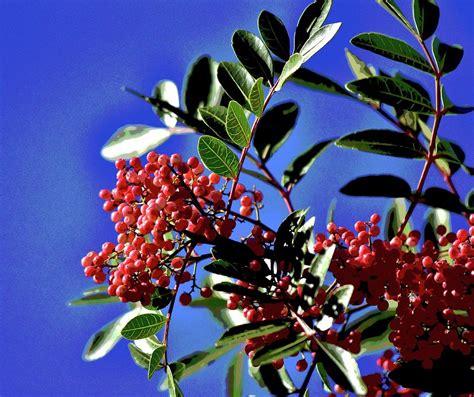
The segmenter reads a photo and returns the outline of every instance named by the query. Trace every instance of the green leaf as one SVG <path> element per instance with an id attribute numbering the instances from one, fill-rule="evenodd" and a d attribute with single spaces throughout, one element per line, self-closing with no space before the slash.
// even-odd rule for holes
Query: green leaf
<path id="1" fill-rule="evenodd" d="M 286 102 L 275 106 L 265 112 L 259 122 L 255 133 L 254 144 L 256 150 L 259 156 L 263 161 L 267 161 L 284 143 L 288 138 L 295 125 L 298 114 L 298 107 L 296 103 L 292 102 Z"/>
<path id="2" fill-rule="evenodd" d="M 101 358 L 108 354 L 121 339 L 121 332 L 124 326 L 132 319 L 140 313 L 140 310 L 135 309 L 120 316 L 108 323 L 91 336 L 84 349 L 82 358 L 86 361 L 93 361 Z"/>
<path id="3" fill-rule="evenodd" d="M 167 366 L 166 369 L 168 386 L 169 394 L 170 397 L 181 397 L 184 395 L 183 394 L 180 389 L 177 382 L 174 377 L 173 373 L 170 366 Z"/>
<path id="4" fill-rule="evenodd" d="M 245 107 L 249 106 L 248 99 L 252 87 L 254 83 L 254 79 L 252 77 L 243 66 L 237 63 L 227 62 L 220 62 L 217 73 L 218 79 L 223 88 L 230 98 L 235 100 Z"/>
<path id="5" fill-rule="evenodd" d="M 258 20 L 258 28 L 263 40 L 269 49 L 276 55 L 282 59 L 287 60 L 290 56 L 290 42 L 288 33 L 283 23 L 280 18 L 268 11 L 263 10 L 260 14 Z"/>
<path id="6" fill-rule="evenodd" d="M 404 158 L 420 159 L 425 158 L 425 151 L 422 145 L 416 140 L 404 134 L 389 130 L 364 130 L 346 135 L 338 139 L 335 143 L 337 146 L 366 152 Z"/>
<path id="7" fill-rule="evenodd" d="M 444 85 L 442 87 L 442 97 L 443 107 L 445 111 L 446 111 L 448 115 L 451 114 L 455 115 L 458 114 L 466 114 L 471 112 L 474 111 L 474 106 L 458 106 L 452 103 L 452 102 L 447 95 Z"/>
<path id="8" fill-rule="evenodd" d="M 263 111 L 264 100 L 264 96 L 262 84 L 264 79 L 260 77 L 257 79 L 252 87 L 249 97 L 250 106 L 253 113 L 258 117 L 260 117 Z"/>
<path id="9" fill-rule="evenodd" d="M 413 67 L 419 70 L 429 73 L 433 73 L 433 72 L 427 60 L 412 47 L 403 41 L 378 33 L 362 33 L 352 38 L 351 43 L 357 47 L 367 50 L 395 61 L 400 62 Z"/>
<path id="10" fill-rule="evenodd" d="M 376 74 L 375 70 L 367 65 L 367 64 L 349 50 L 346 47 L 345 52 L 348 64 L 355 78 L 362 79 L 375 76 Z"/>
<path id="11" fill-rule="evenodd" d="M 217 80 L 217 63 L 207 56 L 204 56 L 199 58 L 196 62 L 192 64 L 184 84 L 183 93 L 183 100 L 186 108 L 189 114 L 196 116 L 199 108 L 205 106 L 214 106 L 218 104 L 221 97 L 221 88 Z"/>
<path id="12" fill-rule="evenodd" d="M 249 363 L 248 370 L 251 377 L 255 379 L 258 384 L 263 388 L 267 388 L 270 393 L 275 396 L 286 396 L 294 392 L 296 388 L 290 376 L 284 367 L 278 370 L 275 369 L 272 364 L 268 364 L 255 367 Z"/>
<path id="13" fill-rule="evenodd" d="M 280 91 L 283 86 L 288 79 L 300 68 L 303 63 L 303 57 L 298 53 L 294 53 L 288 60 L 284 65 L 281 71 L 281 73 L 276 86 L 275 91 Z"/>
<path id="14" fill-rule="evenodd" d="M 346 285 L 344 285 L 337 288 L 333 290 L 331 294 L 328 296 L 327 300 L 329 300 L 333 297 L 337 302 L 337 303 L 346 309 L 349 304 L 351 298 L 354 290 L 354 286 L 350 284 Z"/>
<path id="15" fill-rule="evenodd" d="M 133 360 L 137 366 L 142 367 L 140 368 L 148 369 L 150 362 L 150 354 L 148 354 L 144 352 L 138 347 L 133 343 L 129 343 L 128 347 Z"/>
<path id="16" fill-rule="evenodd" d="M 469 212 L 473 212 L 474 208 L 474 189 L 471 189 L 467 195 L 466 194 L 465 201 L 466 207 L 471 211 Z"/>
<path id="17" fill-rule="evenodd" d="M 223 106 L 214 106 L 212 107 L 203 107 L 199 108 L 199 113 L 203 120 L 206 125 L 220 137 L 223 139 L 228 139 L 225 123 L 226 123 L 227 108 Z"/>
<path id="18" fill-rule="evenodd" d="M 240 325 L 231 328 L 226 331 L 216 343 L 216 347 L 227 345 L 229 344 L 234 345 L 249 339 L 274 333 L 282 330 L 290 326 L 290 321 L 285 319 L 278 319 L 276 320 L 267 320 L 259 322 Z"/>
<path id="19" fill-rule="evenodd" d="M 321 357 L 320 359 L 329 375 L 333 378 L 337 378 L 336 383 L 341 384 L 339 378 L 342 376 L 345 382 L 341 385 L 358 395 L 366 395 L 367 391 L 367 388 L 362 379 L 360 373 L 357 363 L 350 352 L 332 344 L 316 340 L 321 349 Z"/>
<path id="20" fill-rule="evenodd" d="M 294 72 L 289 79 L 289 80 L 305 87 L 321 91 L 326 93 L 342 95 L 347 96 L 351 95 L 341 86 L 335 82 L 326 77 L 305 68 L 300 68 Z M 274 66 L 276 72 L 281 74 L 285 64 L 277 60 L 274 60 Z"/>
<path id="21" fill-rule="evenodd" d="M 435 36 L 432 42 L 432 51 L 434 55 L 440 72 L 446 74 L 455 70 L 459 65 L 463 57 L 464 52 L 463 48 L 459 45 L 450 45 L 443 43 Z"/>
<path id="22" fill-rule="evenodd" d="M 392 347 L 389 337 L 391 332 L 390 323 L 395 317 L 396 313 L 396 302 L 392 301 L 389 301 L 389 308 L 385 311 L 380 311 L 375 309 L 369 311 L 357 319 L 349 323 L 343 335 L 348 335 L 352 331 L 358 331 L 361 335 L 361 352 L 357 355 L 369 354 Z"/>
<path id="23" fill-rule="evenodd" d="M 138 157 L 144 154 L 166 142 L 173 133 L 170 129 L 160 128 L 144 125 L 125 125 L 116 131 L 101 149 L 101 155 L 105 160 L 114 161 L 120 158 L 127 159 L 134 157 Z"/>
<path id="24" fill-rule="evenodd" d="M 276 300 L 271 296 L 258 290 L 253 289 L 249 289 L 233 283 L 229 282 L 220 282 L 222 283 L 215 284 L 213 288 L 215 291 L 219 291 L 229 293 L 235 293 L 239 295 L 245 296 L 259 300 L 262 302 L 275 302 Z"/>
<path id="25" fill-rule="evenodd" d="M 161 363 L 161 359 L 163 358 L 165 351 L 166 347 L 164 345 L 159 347 L 154 350 L 150 357 L 148 369 L 148 379 L 150 380 L 155 372 L 162 366 Z"/>
<path id="26" fill-rule="evenodd" d="M 233 100 L 229 104 L 227 111 L 226 120 L 226 130 L 228 135 L 234 143 L 240 146 L 245 147 L 249 144 L 251 136 L 251 131 L 245 111 L 239 103 Z"/>
<path id="27" fill-rule="evenodd" d="M 270 364 L 272 361 L 289 356 L 300 351 L 304 346 L 308 340 L 306 335 L 301 335 L 286 339 L 278 340 L 275 342 L 268 344 L 264 346 L 256 352 L 252 359 L 252 365 L 256 366 L 264 364 Z"/>
<path id="28" fill-rule="evenodd" d="M 179 94 L 178 89 L 176 85 L 173 81 L 167 80 L 161 80 L 153 89 L 152 93 L 152 97 L 166 102 L 175 107 L 179 109 Z M 177 123 L 177 116 L 171 112 L 161 109 L 155 106 L 153 108 L 154 112 L 158 115 L 163 123 L 166 127 L 171 128 L 175 127 Z"/>
<path id="29" fill-rule="evenodd" d="M 331 386 L 329 382 L 328 376 L 323 364 L 320 362 L 319 361 L 316 365 L 316 369 L 318 373 L 323 384 L 323 387 L 326 392 L 331 393 L 332 393 Z"/>
<path id="30" fill-rule="evenodd" d="M 302 47 L 299 52 L 303 56 L 303 62 L 308 61 L 311 57 L 325 46 L 335 35 L 339 29 L 342 23 L 334 23 L 323 26 L 313 33 Z"/>
<path id="31" fill-rule="evenodd" d="M 365 97 L 385 103 L 396 108 L 424 114 L 432 114 L 434 111 L 429 98 L 422 92 L 406 82 L 396 78 L 377 76 L 351 82 L 346 85 L 349 90 Z"/>
<path id="32" fill-rule="evenodd" d="M 314 145 L 309 149 L 301 154 L 297 157 L 293 161 L 284 172 L 282 179 L 282 184 L 285 188 L 290 189 L 294 186 L 304 177 L 311 167 L 315 161 L 324 151 L 328 147 L 333 143 L 333 140 L 325 140 Z"/>
<path id="33" fill-rule="evenodd" d="M 441 188 L 435 187 L 431 187 L 424 192 L 422 196 L 422 203 L 428 206 L 444 209 L 448 211 L 460 214 L 466 211 L 466 207 L 464 205 L 459 199 L 457 195 L 446 190 Z"/>
<path id="34" fill-rule="evenodd" d="M 390 175 L 370 175 L 368 176 L 360 177 L 353 180 L 340 189 L 341 193 L 351 196 L 363 196 L 386 197 L 401 197 L 410 198 L 411 194 L 411 189 L 409 184 L 404 180 L 398 177 Z"/>
<path id="35" fill-rule="evenodd" d="M 325 250 L 321 254 L 316 255 L 310 267 L 308 272 L 305 273 L 303 283 L 303 297 L 306 303 L 310 306 L 314 305 L 314 300 L 319 290 L 323 285 L 333 256 L 335 251 L 336 246 L 334 245 Z"/>
<path id="36" fill-rule="evenodd" d="M 385 221 L 385 235 L 387 240 L 390 240 L 397 235 L 398 230 L 402 223 L 405 217 L 407 212 L 406 203 L 404 198 L 395 198 L 387 213 L 388 214 L 384 217 Z M 408 234 L 412 230 L 409 222 L 406 226 L 404 230 L 405 234 Z"/>
<path id="37" fill-rule="evenodd" d="M 304 45 L 310 38 L 323 24 L 326 19 L 332 5 L 332 0 L 322 0 L 311 3 L 302 13 L 298 21 L 295 33 L 295 52 L 299 52 Z"/>
<path id="38" fill-rule="evenodd" d="M 439 8 L 436 4 L 435 0 L 413 0 L 413 16 L 416 26 L 418 32 L 421 39 L 425 40 L 434 34 L 438 25 L 440 14 Z"/>
<path id="39" fill-rule="evenodd" d="M 122 330 L 121 333 L 124 338 L 132 340 L 141 339 L 146 338 L 153 335 L 161 329 L 165 325 L 166 321 L 166 317 L 159 314 L 146 313 L 148 314 L 142 314 L 137 316 L 128 322 Z"/>
<path id="40" fill-rule="evenodd" d="M 228 178 L 234 178 L 237 176 L 239 167 L 239 160 L 233 151 L 226 146 L 223 142 L 216 138 L 209 136 L 200 136 L 198 143 L 198 150 L 200 158 L 206 167 L 211 171 Z"/>
<path id="41" fill-rule="evenodd" d="M 238 352 L 232 360 L 227 372 L 226 381 L 226 395 L 230 397 L 240 397 L 244 394 L 242 393 L 243 385 L 243 352 Z"/>
<path id="42" fill-rule="evenodd" d="M 68 303 L 69 306 L 78 306 L 89 305 L 104 304 L 109 303 L 120 302 L 119 298 L 115 296 L 111 296 L 106 292 L 95 292 L 97 293 L 88 294 L 80 298 L 73 300 Z"/>
<path id="43" fill-rule="evenodd" d="M 274 186 L 271 180 L 264 175 L 256 171 L 250 169 L 242 168 L 242 173 L 249 175 L 271 186 Z"/>
<path id="44" fill-rule="evenodd" d="M 404 27 L 408 29 L 411 33 L 416 35 L 416 31 L 415 30 L 409 22 L 396 3 L 392 0 L 376 0 L 379 5 L 380 5 L 396 18 Z"/>
<path id="45" fill-rule="evenodd" d="M 237 57 L 242 64 L 253 77 L 256 78 L 262 77 L 266 83 L 272 84 L 273 80 L 273 65 L 271 55 L 262 40 L 252 33 L 244 30 L 237 30 L 232 37 L 232 46 Z"/>

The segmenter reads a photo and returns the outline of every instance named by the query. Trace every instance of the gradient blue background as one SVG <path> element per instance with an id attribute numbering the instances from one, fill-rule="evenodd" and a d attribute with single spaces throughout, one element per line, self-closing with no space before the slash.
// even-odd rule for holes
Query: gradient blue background
<path id="1" fill-rule="evenodd" d="M 4 0 L 0 2 L 1 89 L 0 94 L 2 181 L 0 214 L 1 218 L 0 396 L 155 396 L 157 380 L 148 382 L 144 371 L 133 365 L 124 342 L 104 359 L 89 364 L 81 360 L 82 349 L 90 334 L 125 309 L 119 305 L 70 309 L 65 303 L 92 284 L 83 277 L 79 260 L 88 250 L 99 248 L 102 241 L 114 238 L 113 228 L 97 196 L 99 189 L 113 185 L 114 166 L 99 157 L 100 147 L 119 126 L 130 123 L 160 125 L 148 105 L 119 90 L 125 84 L 147 93 L 160 78 L 172 79 L 180 86 L 189 62 L 202 53 L 208 53 L 218 60 L 234 60 L 230 42 L 232 31 L 241 27 L 255 32 L 258 12 L 265 8 L 280 16 L 291 31 L 307 1 L 196 1 Z M 294 192 L 295 207 L 311 206 L 318 228 L 323 228 L 330 199 L 337 197 L 336 221 L 350 224 L 356 219 L 366 219 L 375 210 L 384 212 L 387 200 L 347 198 L 338 194 L 338 189 L 353 177 L 373 172 L 401 174 L 414 186 L 423 164 L 330 148 Z M 270 164 L 278 176 L 291 158 L 316 141 L 361 129 L 389 127 L 379 116 L 364 106 L 342 98 L 318 93 L 289 84 L 275 98 L 275 102 L 294 97 L 301 105 L 301 115 L 291 139 Z M 352 78 L 343 51 L 352 36 L 363 31 L 378 31 L 408 39 L 408 33 L 372 0 L 336 0 L 328 21 L 343 21 L 342 28 L 334 40 L 306 65 L 342 83 Z M 462 43 L 466 49 L 465 58 L 457 71 L 445 79 L 448 92 L 457 104 L 473 104 L 473 21 L 474 3 L 470 0 L 439 0 L 442 12 L 439 35 L 447 43 Z M 171 356 L 177 357 L 191 350 L 207 347 L 221 332 L 219 326 L 209 320 L 205 312 L 181 309 L 172 325 Z M 187 396 L 223 395 L 225 359 L 191 379 L 181 382 Z M 473 115 L 443 120 L 441 134 L 456 141 L 471 141 L 465 148 L 469 164 L 474 164 L 472 137 Z M 273 193 L 268 193 L 264 215 L 271 225 L 277 225 L 286 211 Z M 193 154 L 196 140 L 194 135 L 168 141 L 160 150 L 170 153 L 178 148 L 186 154 Z M 389 71 L 401 66 L 356 49 L 359 56 Z M 472 182 L 460 171 L 454 179 L 463 197 L 472 186 Z M 245 386 L 245 394 L 265 395 L 250 379 Z M 431 87 L 430 78 L 411 69 L 400 68 Z M 443 186 L 441 178 L 434 171 L 430 175 L 432 185 Z M 424 208 L 415 213 L 419 220 Z M 409 0 L 400 0 L 405 9 Z"/>

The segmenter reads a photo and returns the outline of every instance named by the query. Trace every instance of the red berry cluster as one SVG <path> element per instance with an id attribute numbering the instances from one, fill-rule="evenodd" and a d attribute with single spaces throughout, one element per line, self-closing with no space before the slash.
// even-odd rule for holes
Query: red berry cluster
<path id="1" fill-rule="evenodd" d="M 442 249 L 438 252 L 423 252 L 408 263 L 404 264 L 398 275 L 401 283 L 401 292 L 398 298 L 397 316 L 391 323 L 392 332 L 389 339 L 400 351 L 401 358 L 407 361 L 419 360 L 426 369 L 432 368 L 434 361 L 440 358 L 444 350 L 457 351 L 466 356 L 474 354 L 474 225 L 469 230 L 461 229 L 445 236 L 446 228 L 438 228 Z"/>
<path id="2" fill-rule="evenodd" d="M 203 175 L 204 167 L 195 156 L 184 162 L 179 154 L 167 155 L 150 152 L 144 165 L 139 158 L 132 158 L 127 166 L 126 160 L 117 160 L 115 164 L 117 171 L 117 182 L 112 190 L 101 190 L 99 196 L 105 200 L 103 207 L 105 211 L 110 212 L 117 234 L 117 245 L 109 242 L 104 244 L 101 252 L 90 252 L 82 259 L 85 275 L 92 278 L 98 283 L 104 282 L 108 276 L 109 284 L 108 293 L 113 296 L 117 296 L 124 302 L 141 302 L 146 305 L 150 303 L 151 296 L 157 286 L 168 288 L 172 274 L 183 283 L 192 280 L 191 274 L 183 269 L 187 264 L 179 254 L 190 240 L 211 243 L 219 236 L 229 238 L 236 226 L 236 218 L 225 216 L 225 182 L 221 190 L 215 187 L 222 180 L 217 174 Z M 241 199 L 241 216 L 249 214 L 248 208 L 252 205 L 260 209 L 263 196 L 260 191 L 247 191 L 244 185 L 237 184 L 233 199 Z M 263 244 L 274 239 L 261 229 L 255 229 L 253 237 L 247 239 L 247 244 L 255 251 L 261 252 Z M 189 293 L 181 294 L 180 301 L 184 306 L 190 303 L 191 297 Z M 210 296 L 209 289 L 204 289 L 201 294 Z"/>

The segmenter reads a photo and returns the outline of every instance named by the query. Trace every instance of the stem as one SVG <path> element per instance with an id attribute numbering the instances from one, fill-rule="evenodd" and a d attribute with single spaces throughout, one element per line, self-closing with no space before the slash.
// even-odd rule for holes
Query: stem
<path id="1" fill-rule="evenodd" d="M 439 126 L 443 115 L 441 107 L 441 86 L 440 81 L 441 75 L 433 63 L 435 75 L 435 114 L 429 146 L 428 155 L 418 182 L 417 188 L 415 194 L 405 217 L 398 231 L 397 235 L 400 236 L 405 228 L 419 201 L 427 177 L 431 166 L 434 161 L 434 153 L 436 149 L 436 143 Z M 426 51 L 426 46 L 422 42 L 422 46 Z"/>
<path id="2" fill-rule="evenodd" d="M 266 177 L 270 180 L 272 184 L 279 192 L 284 201 L 289 213 L 292 213 L 294 210 L 294 208 L 290 198 L 290 192 L 281 185 L 276 179 L 267 167 L 265 163 L 260 163 L 256 166 L 263 171 Z"/>
<path id="3" fill-rule="evenodd" d="M 227 219 L 232 207 L 233 197 L 235 193 L 236 187 L 238 183 L 240 174 L 242 170 L 244 162 L 246 157 L 252 141 L 256 132 L 258 124 L 261 118 L 262 117 L 256 117 L 252 125 L 250 138 L 247 146 L 243 148 L 241 154 L 238 167 L 238 171 L 236 177 L 232 179 L 232 184 L 227 208 L 225 216 L 225 219 Z M 266 98 L 262 107 L 262 115 L 266 108 L 271 98 L 275 92 L 278 83 L 278 79 L 275 84 L 271 86 L 270 90 Z"/>
<path id="4" fill-rule="evenodd" d="M 163 345 L 165 346 L 164 359 L 163 363 L 165 368 L 167 367 L 168 359 L 167 360 L 168 341 L 169 329 L 172 315 L 181 279 L 184 272 L 187 266 L 188 261 L 194 249 L 196 244 L 194 242 L 189 248 L 182 267 L 180 271 L 173 290 L 173 296 L 171 300 L 167 315 L 163 338 Z"/>
<path id="5" fill-rule="evenodd" d="M 308 387 L 309 382 L 315 369 L 317 363 L 317 359 L 315 356 L 312 361 L 311 365 L 305 377 L 302 385 L 299 391 L 299 394 L 297 394 L 301 397 L 303 397 Z"/>

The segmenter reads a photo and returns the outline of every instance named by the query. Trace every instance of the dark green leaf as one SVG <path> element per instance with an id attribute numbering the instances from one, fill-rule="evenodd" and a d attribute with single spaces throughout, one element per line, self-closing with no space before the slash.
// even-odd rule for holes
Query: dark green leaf
<path id="1" fill-rule="evenodd" d="M 429 98 L 422 92 L 406 82 L 396 78 L 377 76 L 351 82 L 347 84 L 347 88 L 352 91 L 365 97 L 385 103 L 396 108 L 424 114 L 432 114 L 434 111 Z"/>
<path id="2" fill-rule="evenodd" d="M 184 395 L 183 394 L 180 389 L 177 382 L 174 377 L 173 373 L 170 366 L 166 367 L 167 378 L 167 382 L 168 386 L 169 394 L 170 397 L 181 397 Z"/>
<path id="3" fill-rule="evenodd" d="M 332 246 L 322 252 L 315 257 L 307 273 L 305 273 L 303 284 L 303 297 L 306 303 L 310 306 L 314 305 L 314 299 L 316 296 L 320 287 L 323 286 L 331 261 L 335 251 L 336 246 L 332 244 Z"/>
<path id="4" fill-rule="evenodd" d="M 233 142 L 242 147 L 247 147 L 250 141 L 251 133 L 250 126 L 245 112 L 241 105 L 237 102 L 233 100 L 229 103 L 227 111 L 226 120 L 226 130 L 228 135 Z"/>
<path id="5" fill-rule="evenodd" d="M 217 63 L 207 56 L 203 56 L 198 59 L 191 67 L 184 85 L 184 103 L 189 114 L 196 116 L 199 107 L 208 106 L 214 106 L 218 104 L 220 99 L 221 89 L 217 80 Z"/>
<path id="6" fill-rule="evenodd" d="M 160 346 L 155 349 L 152 353 L 149 360 L 148 371 L 148 379 L 150 380 L 155 372 L 161 367 L 161 359 L 163 358 L 165 351 L 166 347 L 164 346 Z"/>
<path id="7" fill-rule="evenodd" d="M 204 308 L 208 309 L 211 313 L 214 319 L 220 323 L 225 327 L 229 326 L 228 322 L 229 318 L 228 314 L 230 311 L 226 308 L 227 299 L 222 298 L 220 297 L 212 296 L 208 298 L 201 298 L 193 299 L 190 306 L 200 308 Z"/>
<path id="8" fill-rule="evenodd" d="M 333 143 L 333 140 L 327 140 L 318 143 L 314 145 L 308 150 L 304 152 L 295 159 L 288 167 L 285 171 L 282 180 L 282 184 L 286 187 L 284 188 L 290 189 L 300 181 L 309 170 L 315 161 L 324 151 L 327 147 Z"/>
<path id="9" fill-rule="evenodd" d="M 252 361 L 252 365 L 256 366 L 264 364 L 269 364 L 275 360 L 287 357 L 291 355 L 300 351 L 304 346 L 308 340 L 306 335 L 302 335 L 298 336 L 294 336 L 287 339 L 282 339 L 264 346 L 261 349 L 257 350 L 251 361 Z"/>
<path id="10" fill-rule="evenodd" d="M 167 80 L 162 80 L 154 87 L 151 96 L 159 100 L 164 101 L 177 108 L 179 108 L 179 94 L 178 89 L 176 85 L 173 81 Z M 154 106 L 153 108 L 154 112 L 158 115 L 163 123 L 166 127 L 171 128 L 175 127 L 177 122 L 177 116 L 174 114 L 161 108 Z"/>
<path id="11" fill-rule="evenodd" d="M 466 206 L 470 211 L 471 213 L 474 209 L 474 189 L 472 189 L 466 196 L 465 200 Z"/>
<path id="12" fill-rule="evenodd" d="M 364 196 L 387 197 L 401 197 L 410 198 L 411 194 L 411 189 L 408 183 L 404 180 L 398 177 L 390 175 L 372 175 L 368 176 L 360 177 L 353 180 L 340 189 L 341 193 L 351 196 Z"/>
<path id="13" fill-rule="evenodd" d="M 284 367 L 278 370 L 275 369 L 272 364 L 262 365 L 258 367 L 253 367 L 249 362 L 249 373 L 262 388 L 267 388 L 270 393 L 275 396 L 286 396 L 294 392 L 296 388 L 291 378 Z"/>
<path id="14" fill-rule="evenodd" d="M 320 0 L 309 5 L 302 13 L 297 24 L 295 35 L 295 45 L 294 51 L 299 52 L 312 35 L 321 27 L 326 19 L 332 5 L 332 0 Z"/>
<path id="15" fill-rule="evenodd" d="M 404 198 L 395 198 L 393 202 L 389 208 L 385 217 L 385 233 L 386 239 L 390 241 L 394 237 L 397 235 L 398 230 L 402 223 L 406 215 L 407 211 L 405 200 Z M 411 230 L 410 221 L 406 226 L 404 230 L 407 235 Z"/>
<path id="16" fill-rule="evenodd" d="M 271 282 L 265 277 L 267 273 L 262 267 L 262 272 L 255 272 L 251 270 L 246 263 L 243 264 L 239 262 L 230 262 L 218 259 L 205 266 L 204 269 L 209 272 L 226 276 L 249 282 L 256 285 L 262 286 L 266 286 L 271 285 Z"/>
<path id="17" fill-rule="evenodd" d="M 473 175 L 473 168 L 467 166 L 463 163 L 466 156 L 463 150 L 460 146 L 453 142 L 448 141 L 444 139 L 437 139 L 437 143 L 436 154 L 443 157 L 437 160 L 436 159 L 436 164 L 442 167 L 443 172 L 451 176 L 461 168 L 469 175 Z"/>
<path id="18" fill-rule="evenodd" d="M 346 135 L 338 139 L 335 143 L 338 146 L 357 150 L 372 153 L 397 157 L 408 158 L 417 158 L 421 159 L 425 157 L 425 151 L 422 145 L 416 140 L 404 134 L 389 130 L 365 130 Z"/>
<path id="19" fill-rule="evenodd" d="M 424 369 L 420 361 L 414 360 L 410 362 L 401 362 L 399 366 L 388 374 L 390 378 L 404 387 L 418 389 L 440 395 L 459 395 L 465 393 L 470 393 L 474 388 L 474 361 L 472 356 L 464 356 L 459 352 L 446 349 L 440 360 L 436 360 L 432 369 Z"/>
<path id="20" fill-rule="evenodd" d="M 274 187 L 272 181 L 265 176 L 258 172 L 253 170 L 243 168 L 242 171 L 242 173 L 244 173 L 253 177 L 269 185 Z"/>
<path id="21" fill-rule="evenodd" d="M 339 384 L 358 395 L 366 395 L 367 391 L 367 388 L 362 379 L 360 373 L 357 363 L 351 353 L 335 345 L 317 340 L 321 352 L 320 359 L 329 375 Z M 341 378 L 343 379 L 341 384 Z"/>
<path id="22" fill-rule="evenodd" d="M 281 73 L 276 86 L 275 91 L 279 91 L 283 86 L 288 79 L 300 68 L 303 63 L 303 59 L 300 53 L 294 53 L 288 60 L 284 65 L 281 71 Z"/>
<path id="23" fill-rule="evenodd" d="M 227 178 L 235 178 L 238 173 L 239 164 L 239 160 L 233 151 L 227 147 L 228 146 L 219 139 L 209 136 L 200 136 L 198 143 L 198 151 L 202 161 L 209 170 Z"/>
<path id="24" fill-rule="evenodd" d="M 411 33 L 416 34 L 416 32 L 402 12 L 396 3 L 392 0 L 376 0 L 378 4 L 379 4 L 397 19 L 404 26 L 408 29 Z"/>
<path id="25" fill-rule="evenodd" d="M 248 339 L 270 334 L 280 331 L 290 326 L 290 321 L 285 319 L 278 319 L 276 320 L 267 320 L 259 322 L 240 325 L 231 328 L 226 331 L 216 343 L 216 346 L 223 346 L 229 344 L 235 345 Z"/>
<path id="26" fill-rule="evenodd" d="M 260 77 L 257 79 L 252 87 L 249 97 L 249 101 L 251 109 L 255 116 L 260 117 L 263 111 L 264 100 L 264 96 L 262 84 L 264 79 Z"/>
<path id="27" fill-rule="evenodd" d="M 417 30 L 421 39 L 425 40 L 434 34 L 438 25 L 440 13 L 439 7 L 436 4 L 435 0 L 413 0 L 413 15 Z"/>
<path id="28" fill-rule="evenodd" d="M 352 331 L 358 331 L 361 335 L 361 349 L 359 355 L 368 354 L 385 349 L 389 349 L 392 345 L 388 338 L 391 331 L 389 324 L 395 318 L 396 310 L 396 303 L 393 301 L 389 301 L 389 307 L 386 311 L 372 310 L 366 313 L 361 317 L 349 323 L 343 335 L 347 335 Z"/>
<path id="29" fill-rule="evenodd" d="M 432 42 L 432 50 L 436 60 L 439 70 L 444 74 L 451 72 L 456 69 L 459 65 L 463 57 L 464 52 L 463 48 L 459 45 L 450 45 L 443 43 L 435 36 Z"/>
<path id="30" fill-rule="evenodd" d="M 69 306 L 76 306 L 89 305 L 102 304 L 109 303 L 120 302 L 119 298 L 115 296 L 111 296 L 106 292 L 96 292 L 98 293 L 88 294 L 80 298 L 73 300 L 68 303 Z"/>
<path id="31" fill-rule="evenodd" d="M 290 56 L 290 42 L 287 30 L 280 18 L 268 11 L 263 10 L 260 14 L 258 20 L 258 27 L 263 40 L 269 49 L 276 55 L 282 59 L 287 60 Z"/>
<path id="32" fill-rule="evenodd" d="M 173 296 L 173 291 L 170 289 L 157 286 L 154 292 L 151 297 L 151 303 L 147 308 L 151 310 L 156 309 L 161 309 L 167 306 L 170 302 Z"/>
<path id="33" fill-rule="evenodd" d="M 235 100 L 245 107 L 249 107 L 248 100 L 254 81 L 252 77 L 243 66 L 237 63 L 227 62 L 221 62 L 218 67 L 217 75 L 220 83 L 230 98 Z"/>
<path id="34" fill-rule="evenodd" d="M 222 259 L 231 263 L 249 263 L 251 260 L 256 259 L 255 255 L 251 249 L 247 245 L 243 243 L 231 240 L 226 240 L 221 242 L 217 245 L 212 248 L 212 253 L 215 259 Z"/>
<path id="35" fill-rule="evenodd" d="M 133 360 L 137 366 L 142 367 L 140 368 L 148 369 L 150 361 L 150 355 L 144 352 L 138 347 L 133 343 L 129 343 L 128 347 Z"/>
<path id="36" fill-rule="evenodd" d="M 214 106 L 212 107 L 203 107 L 199 108 L 199 112 L 205 124 L 220 137 L 223 139 L 229 139 L 226 132 L 225 123 L 227 112 L 227 108 L 223 106 Z"/>
<path id="37" fill-rule="evenodd" d="M 242 391 L 243 387 L 243 352 L 238 352 L 232 360 L 230 365 L 228 369 L 226 380 L 226 395 L 230 397 L 240 397 L 243 395 Z"/>
<path id="38" fill-rule="evenodd" d="M 305 68 L 300 68 L 292 74 L 289 80 L 306 87 L 313 89 L 319 90 L 327 93 L 340 95 L 349 96 L 349 93 L 341 86 L 335 82 L 326 77 Z M 284 67 L 284 63 L 274 59 L 274 65 L 276 73 L 281 73 Z"/>
<path id="39" fill-rule="evenodd" d="M 450 233 L 451 229 L 450 214 L 448 211 L 438 208 L 429 208 L 425 214 L 425 218 L 426 222 L 424 230 L 424 237 L 425 241 L 431 241 L 439 250 L 438 236 L 436 232 L 437 227 L 441 225 L 445 226 Z"/>
<path id="40" fill-rule="evenodd" d="M 352 38 L 351 43 L 358 47 L 375 53 L 395 61 L 403 63 L 425 72 L 431 73 L 433 72 L 427 60 L 412 47 L 403 41 L 378 33 L 362 33 Z"/>
<path id="41" fill-rule="evenodd" d="M 323 48 L 335 35 L 338 31 L 342 23 L 332 23 L 324 26 L 320 28 L 313 33 L 311 35 L 299 52 L 303 58 L 303 62 L 307 61 L 315 54 Z"/>
<path id="42" fill-rule="evenodd" d="M 337 288 L 332 291 L 332 293 L 328 296 L 327 300 L 334 298 L 337 303 L 343 307 L 345 310 L 349 304 L 351 298 L 354 290 L 354 286 L 350 284 L 347 285 L 344 285 Z"/>
<path id="43" fill-rule="evenodd" d="M 332 391 L 331 386 L 329 382 L 328 376 L 323 364 L 320 362 L 318 362 L 316 366 L 316 369 L 318 373 L 323 384 L 324 390 L 329 393 L 333 392 Z"/>
<path id="44" fill-rule="evenodd" d="M 238 30 L 233 34 L 232 41 L 232 46 L 237 57 L 242 64 L 253 77 L 256 78 L 263 77 L 265 83 L 273 83 L 273 65 L 271 56 L 267 48 L 260 38 L 250 32 L 242 30 Z"/>
<path id="45" fill-rule="evenodd" d="M 436 187 L 431 187 L 426 190 L 422 196 L 422 201 L 425 205 L 437 208 L 441 208 L 455 213 L 461 213 L 467 210 L 464 205 L 459 199 L 458 196 L 444 189 Z"/>
<path id="46" fill-rule="evenodd" d="M 292 129 L 294 128 L 298 114 L 298 107 L 296 103 L 292 102 L 286 102 L 275 106 L 265 112 L 259 122 L 255 133 L 254 144 L 256 150 L 260 158 L 264 161 L 268 160 L 283 144 L 287 140 Z"/>
<path id="47" fill-rule="evenodd" d="M 446 112 L 447 110 L 447 114 L 466 114 L 471 112 L 474 111 L 474 106 L 458 106 L 453 103 L 452 102 L 447 95 L 446 91 L 444 86 L 442 86 L 442 97 L 443 107 Z"/>
<path id="48" fill-rule="evenodd" d="M 258 290 L 253 289 L 249 289 L 235 284 L 230 282 L 222 282 L 214 285 L 213 289 L 216 291 L 220 291 L 230 293 L 234 293 L 240 295 L 245 296 L 256 299 L 262 302 L 275 302 L 276 300 L 271 296 Z"/>
<path id="49" fill-rule="evenodd" d="M 135 317 L 127 323 L 121 332 L 122 336 L 127 339 L 134 340 L 146 338 L 153 335 L 161 329 L 165 325 L 166 321 L 166 317 L 159 314 L 146 313 L 148 314 L 142 314 Z"/>

